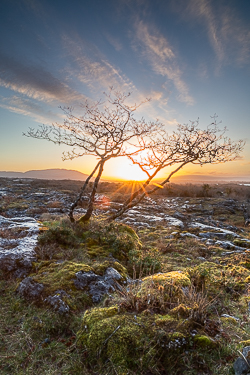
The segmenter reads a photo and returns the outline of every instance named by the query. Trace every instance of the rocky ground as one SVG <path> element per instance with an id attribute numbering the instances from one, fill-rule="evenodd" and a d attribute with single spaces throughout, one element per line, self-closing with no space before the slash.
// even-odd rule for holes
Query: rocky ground
<path id="1" fill-rule="evenodd" d="M 83 225 L 72 225 L 67 218 L 67 210 L 79 187 L 68 182 L 46 182 L 24 179 L 0 179 L 0 302 L 1 316 L 0 341 L 0 368 L 2 374 L 32 374 L 39 369 L 42 374 L 232 374 L 241 375 L 250 372 L 247 361 L 250 354 L 249 337 L 250 229 L 244 226 L 244 218 L 241 197 L 231 197 L 227 194 L 212 198 L 176 197 L 154 196 L 128 212 L 118 221 L 110 224 L 105 221 L 105 215 L 118 208 L 121 203 L 113 199 L 114 195 L 110 191 L 97 194 L 95 216 L 90 223 Z M 80 215 L 85 212 L 84 200 L 82 206 L 75 211 Z"/>

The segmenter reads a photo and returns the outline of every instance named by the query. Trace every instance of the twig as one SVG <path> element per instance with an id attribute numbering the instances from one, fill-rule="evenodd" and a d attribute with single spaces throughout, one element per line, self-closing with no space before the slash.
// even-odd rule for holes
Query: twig
<path id="1" fill-rule="evenodd" d="M 110 335 L 104 342 L 102 346 L 102 347 L 99 352 L 99 357 L 101 354 L 102 350 L 108 341 L 116 332 L 121 326 L 120 325 L 118 326 L 117 327 Z"/>
<path id="2" fill-rule="evenodd" d="M 242 353 L 238 350 L 237 350 L 240 355 L 241 355 L 248 366 L 250 369 L 250 365 L 248 361 L 244 355 L 243 353 Z"/>

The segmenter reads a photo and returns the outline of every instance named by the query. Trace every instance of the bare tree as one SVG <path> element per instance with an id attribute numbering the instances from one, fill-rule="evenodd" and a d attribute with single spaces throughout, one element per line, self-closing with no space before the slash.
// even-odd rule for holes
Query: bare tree
<path id="1" fill-rule="evenodd" d="M 111 89 L 110 93 L 105 95 L 105 102 L 100 101 L 90 105 L 88 101 L 81 107 L 84 115 L 78 116 L 74 115 L 72 108 L 62 108 L 66 118 L 62 124 L 55 123 L 50 126 L 43 125 L 36 130 L 31 128 L 25 135 L 34 138 L 47 140 L 59 145 L 64 145 L 73 147 L 72 151 L 63 154 L 63 160 L 72 159 L 87 155 L 92 155 L 96 157 L 97 161 L 95 166 L 83 185 L 77 198 L 72 205 L 69 212 L 70 221 L 74 222 L 74 210 L 81 200 L 83 194 L 86 189 L 91 178 L 95 175 L 93 186 L 90 195 L 87 211 L 78 221 L 87 221 L 93 213 L 94 203 L 97 187 L 103 172 L 105 163 L 112 158 L 116 158 L 120 156 L 127 156 L 132 157 L 133 153 L 138 153 L 144 146 L 142 139 L 149 134 L 153 134 L 160 127 L 160 123 L 147 123 L 142 117 L 139 121 L 134 118 L 134 113 L 143 102 L 139 104 L 130 105 L 125 102 L 131 94 L 122 94 Z"/>
<path id="2" fill-rule="evenodd" d="M 156 138 L 152 137 L 147 143 L 143 138 L 143 149 L 147 151 L 146 155 L 138 153 L 129 156 L 133 163 L 138 165 L 148 176 L 147 180 L 143 183 L 139 189 L 133 192 L 118 211 L 108 218 L 113 220 L 119 217 L 125 212 L 139 203 L 144 197 L 153 193 L 170 181 L 171 177 L 187 164 L 197 164 L 201 166 L 207 164 L 217 164 L 235 160 L 243 149 L 244 145 L 243 141 L 234 142 L 229 138 L 225 137 L 226 128 L 220 129 L 217 122 L 217 115 L 212 116 L 213 122 L 204 130 L 199 129 L 199 120 L 183 125 L 178 125 L 176 131 L 171 135 L 164 133 L 162 129 Z M 153 179 L 163 168 L 176 166 L 166 177 L 160 184 L 149 185 Z"/>

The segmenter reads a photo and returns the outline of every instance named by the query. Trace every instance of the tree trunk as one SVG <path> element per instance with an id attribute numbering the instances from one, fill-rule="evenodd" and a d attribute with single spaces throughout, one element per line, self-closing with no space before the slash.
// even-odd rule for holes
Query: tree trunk
<path id="1" fill-rule="evenodd" d="M 80 201 L 85 190 L 90 180 L 98 168 L 100 164 L 100 162 L 98 162 L 96 166 L 92 172 L 85 181 L 84 184 L 81 189 L 79 194 L 77 198 L 71 206 L 70 209 L 69 213 L 69 217 L 71 222 L 75 222 L 75 220 L 73 214 L 74 210 L 77 206 Z"/>
<path id="2" fill-rule="evenodd" d="M 132 195 L 123 205 L 124 206 L 120 209 L 114 214 L 107 219 L 110 221 L 114 220 L 117 218 L 123 215 L 126 211 L 135 206 L 143 200 L 146 195 L 149 195 L 153 193 L 170 181 L 171 177 L 178 171 L 186 164 L 189 162 L 183 162 L 180 166 L 170 173 L 166 179 L 160 184 L 155 186 L 155 187 L 150 190 L 146 191 L 145 190 L 144 188 L 139 189 L 134 193 Z M 143 185 L 143 187 L 148 185 L 149 183 L 152 179 L 152 177 L 146 181 Z M 142 194 L 140 194 L 142 190 L 144 190 Z M 136 196 L 138 198 L 135 200 Z"/>
<path id="3" fill-rule="evenodd" d="M 95 179 L 93 187 L 89 201 L 89 203 L 87 211 L 84 216 L 83 216 L 76 222 L 85 222 L 89 220 L 92 215 L 94 206 L 94 202 L 95 196 L 100 178 L 103 172 L 104 166 L 104 161 L 101 161 L 99 165 L 99 170 L 96 178 Z"/>

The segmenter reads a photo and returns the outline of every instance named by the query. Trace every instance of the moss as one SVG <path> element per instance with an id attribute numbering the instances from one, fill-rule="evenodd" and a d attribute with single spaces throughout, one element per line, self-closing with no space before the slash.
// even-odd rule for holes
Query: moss
<path id="1" fill-rule="evenodd" d="M 84 329 L 91 330 L 96 322 L 113 316 L 118 314 L 118 306 L 111 306 L 113 307 L 103 308 L 94 308 L 90 310 L 86 310 L 83 317 L 82 322 L 82 327 L 84 327 Z"/>
<path id="2" fill-rule="evenodd" d="M 189 286 L 190 284 L 190 280 L 186 274 L 181 272 L 175 271 L 171 271 L 173 272 L 162 273 L 154 274 L 154 275 L 143 278 L 143 282 L 152 281 L 155 283 L 163 284 L 168 283 L 170 283 L 174 285 L 183 286 Z"/>
<path id="3" fill-rule="evenodd" d="M 92 258 L 102 258 L 107 257 L 110 253 L 109 249 L 103 247 L 98 245 L 92 245 L 87 251 L 88 256 Z"/>
<path id="4" fill-rule="evenodd" d="M 121 264 L 119 262 L 109 261 L 111 260 L 107 260 L 103 262 L 95 262 L 95 264 L 93 264 L 93 269 L 95 273 L 100 275 L 103 276 L 107 268 L 112 267 L 118 271 L 124 279 L 126 279 L 128 275 L 127 269 Z"/>
<path id="5" fill-rule="evenodd" d="M 240 239 L 238 238 L 234 240 L 233 243 L 237 246 L 248 248 L 250 248 L 250 241 L 248 241 L 245 239 Z"/>
<path id="6" fill-rule="evenodd" d="M 67 261 L 61 263 L 53 262 L 48 265 L 46 261 L 42 263 L 46 263 L 40 267 L 38 271 L 35 275 L 30 275 L 34 277 L 34 281 L 41 283 L 45 286 L 45 293 L 50 294 L 57 290 L 62 289 L 69 292 L 75 289 L 73 279 L 75 279 L 75 273 L 79 271 L 83 271 L 88 272 L 94 270 L 89 265 Z"/>
<path id="7" fill-rule="evenodd" d="M 218 290 L 222 287 L 226 290 L 233 290 L 238 292 L 243 290 L 245 286 L 246 280 L 250 273 L 250 271 L 244 267 L 235 265 L 230 263 L 225 266 L 216 263 L 210 262 L 205 262 L 193 268 L 188 269 L 188 273 L 191 279 L 195 286 L 201 289 L 207 288 L 211 294 L 219 291 Z"/>
<path id="8" fill-rule="evenodd" d="M 88 238 L 86 242 L 87 246 L 90 247 L 97 246 L 98 245 L 98 241 L 97 240 L 92 238 Z"/>
<path id="9" fill-rule="evenodd" d="M 211 338 L 207 336 L 203 335 L 196 335 L 193 339 L 194 343 L 199 347 L 203 348 L 207 348 L 207 349 L 216 347 L 217 343 Z"/>
<path id="10" fill-rule="evenodd" d="M 92 257 L 106 257 L 111 253 L 117 260 L 128 260 L 129 256 L 129 252 L 141 249 L 142 246 L 137 235 L 134 230 L 130 227 L 126 225 L 117 223 L 112 223 L 108 225 L 98 224 L 94 229 L 90 229 L 84 233 L 83 237 L 87 246 L 88 250 L 88 254 Z"/>
<path id="11" fill-rule="evenodd" d="M 86 311 L 82 321 L 82 329 L 77 334 L 79 342 L 87 348 L 90 362 L 96 363 L 97 358 L 103 363 L 110 359 L 115 367 L 118 374 L 122 374 L 128 369 L 148 368 L 149 364 L 153 365 L 153 361 L 157 349 L 150 345 L 153 337 L 154 329 L 149 318 L 146 319 L 139 316 L 135 317 L 134 315 L 126 314 L 122 315 L 118 314 L 118 308 L 116 306 L 109 308 L 98 308 Z"/>
<path id="12" fill-rule="evenodd" d="M 191 308 L 186 306 L 182 304 L 179 305 L 171 310 L 169 313 L 171 316 L 184 318 L 188 318 L 190 314 Z"/>
<path id="13" fill-rule="evenodd" d="M 178 323 L 174 317 L 167 314 L 168 315 L 158 315 L 160 316 L 156 317 L 155 322 L 156 326 L 161 326 L 159 327 L 165 326 L 172 327 L 170 328 L 176 327 L 176 326 Z"/>
<path id="14" fill-rule="evenodd" d="M 237 320 L 232 317 L 221 317 L 221 322 L 226 325 L 229 324 L 238 325 L 238 324 Z"/>
<path id="15" fill-rule="evenodd" d="M 245 341 L 241 341 L 238 343 L 244 346 L 242 347 L 249 346 L 250 346 L 250 340 L 243 340 Z"/>
<path id="16" fill-rule="evenodd" d="M 143 314 L 131 314 L 120 312 L 117 306 L 107 308 L 96 308 L 86 311 L 83 317 L 80 331 L 77 334 L 79 344 L 83 346 L 88 353 L 88 362 L 92 366 L 98 363 L 99 368 L 112 361 L 116 374 L 122 374 L 127 373 L 131 370 L 137 373 L 143 373 L 153 367 L 158 368 L 160 361 L 164 367 L 169 365 L 180 351 L 183 346 L 193 345 L 190 335 L 190 325 L 180 324 L 181 321 L 170 315 Z M 196 344 L 203 348 L 213 347 L 213 340 L 206 336 L 199 336 Z"/>
<path id="17" fill-rule="evenodd" d="M 42 245 L 55 244 L 57 244 L 63 246 L 75 246 L 79 245 L 80 241 L 80 240 L 76 235 L 73 229 L 74 228 L 69 227 L 64 224 L 58 224 L 41 233 L 38 238 L 38 243 Z"/>

